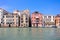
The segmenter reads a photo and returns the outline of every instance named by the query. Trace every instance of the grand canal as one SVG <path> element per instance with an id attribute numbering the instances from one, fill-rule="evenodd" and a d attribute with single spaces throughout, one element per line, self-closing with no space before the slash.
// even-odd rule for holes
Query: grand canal
<path id="1" fill-rule="evenodd" d="M 0 28 L 0 40 L 60 40 L 60 29 L 56 28 Z"/>

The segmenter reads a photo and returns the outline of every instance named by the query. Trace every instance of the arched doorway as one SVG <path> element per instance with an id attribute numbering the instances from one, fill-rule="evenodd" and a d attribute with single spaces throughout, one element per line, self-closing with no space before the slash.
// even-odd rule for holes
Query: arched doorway
<path id="1" fill-rule="evenodd" d="M 11 27 L 11 24 L 9 24 L 9 27 Z"/>

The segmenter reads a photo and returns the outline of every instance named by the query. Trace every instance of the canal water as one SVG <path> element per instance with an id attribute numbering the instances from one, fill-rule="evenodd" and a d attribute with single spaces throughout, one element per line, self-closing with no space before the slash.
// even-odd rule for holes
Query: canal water
<path id="1" fill-rule="evenodd" d="M 60 29 L 56 28 L 0 28 L 0 40 L 60 40 Z"/>

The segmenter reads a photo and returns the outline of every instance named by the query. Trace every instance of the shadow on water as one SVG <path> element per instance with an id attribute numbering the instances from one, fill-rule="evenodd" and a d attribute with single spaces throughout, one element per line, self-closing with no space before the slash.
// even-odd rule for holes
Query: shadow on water
<path id="1" fill-rule="evenodd" d="M 31 28 L 29 28 L 29 31 L 31 31 Z"/>
<path id="2" fill-rule="evenodd" d="M 45 31 L 45 29 L 49 30 L 48 29 L 53 29 L 54 31 L 57 31 L 57 28 L 33 28 L 33 29 L 37 29 L 37 30 L 39 31 L 39 30 Z M 25 28 L 18 28 L 17 31 L 21 32 L 20 31 L 23 31 Z M 32 31 L 32 28 L 29 27 L 29 28 L 26 28 L 26 29 L 28 29 L 29 32 Z M 40 29 L 38 30 L 38 29 Z"/>
<path id="3" fill-rule="evenodd" d="M 18 31 L 20 31 L 19 27 L 17 30 Z"/>
<path id="4" fill-rule="evenodd" d="M 20 31 L 20 29 L 17 30 Z"/>
<path id="5" fill-rule="evenodd" d="M 21 29 L 19 28 L 16 30 L 19 31 L 19 32 L 24 30 L 24 28 Z M 31 30 L 31 28 L 25 28 L 28 29 L 29 33 Z"/>

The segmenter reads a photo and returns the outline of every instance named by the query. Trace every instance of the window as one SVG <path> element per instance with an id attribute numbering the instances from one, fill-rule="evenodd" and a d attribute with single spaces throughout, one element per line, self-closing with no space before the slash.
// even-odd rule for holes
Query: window
<path id="1" fill-rule="evenodd" d="M 4 16 L 3 17 L 4 19 Z"/>
<path id="2" fill-rule="evenodd" d="M 17 14 L 16 19 L 18 16 Z"/>
<path id="3" fill-rule="evenodd" d="M 6 16 L 6 18 L 13 18 L 15 16 Z"/>
<path id="4" fill-rule="evenodd" d="M 13 19 L 6 19 L 6 22 L 13 22 L 15 20 Z"/>
<path id="5" fill-rule="evenodd" d="M 2 21 L 1 23 L 3 23 Z"/>
<path id="6" fill-rule="evenodd" d="M 51 18 L 51 16 L 48 16 L 48 18 Z"/>
<path id="7" fill-rule="evenodd" d="M 23 26 L 23 24 L 20 25 Z"/>
<path id="8" fill-rule="evenodd" d="M 20 22 L 23 23 L 23 21 Z"/>
<path id="9" fill-rule="evenodd" d="M 20 19 L 23 20 L 23 18 Z"/>
<path id="10" fill-rule="evenodd" d="M 13 15 L 12 18 L 14 17 Z"/>
<path id="11" fill-rule="evenodd" d="M 9 24 L 9 22 L 6 22 L 6 24 Z"/>
<path id="12" fill-rule="evenodd" d="M 36 18 L 36 20 L 39 20 L 39 18 Z"/>
<path id="13" fill-rule="evenodd" d="M 47 16 L 44 16 L 44 18 L 47 18 Z"/>
<path id="14" fill-rule="evenodd" d="M 28 20 L 28 18 L 25 19 Z"/>
<path id="15" fill-rule="evenodd" d="M 14 24 L 14 22 L 11 23 Z"/>
<path id="16" fill-rule="evenodd" d="M 4 22 L 3 23 L 4 25 Z"/>
<path id="17" fill-rule="evenodd" d="M 35 17 L 34 16 L 34 18 L 35 18 Z"/>
<path id="18" fill-rule="evenodd" d="M 39 22 L 37 19 L 36 22 Z"/>
<path id="19" fill-rule="evenodd" d="M 6 22 L 6 24 L 14 24 L 14 22 Z"/>
<path id="20" fill-rule="evenodd" d="M 28 22 L 27 20 L 26 23 Z"/>
<path id="21" fill-rule="evenodd" d="M 52 17 L 55 18 L 55 16 Z"/>

